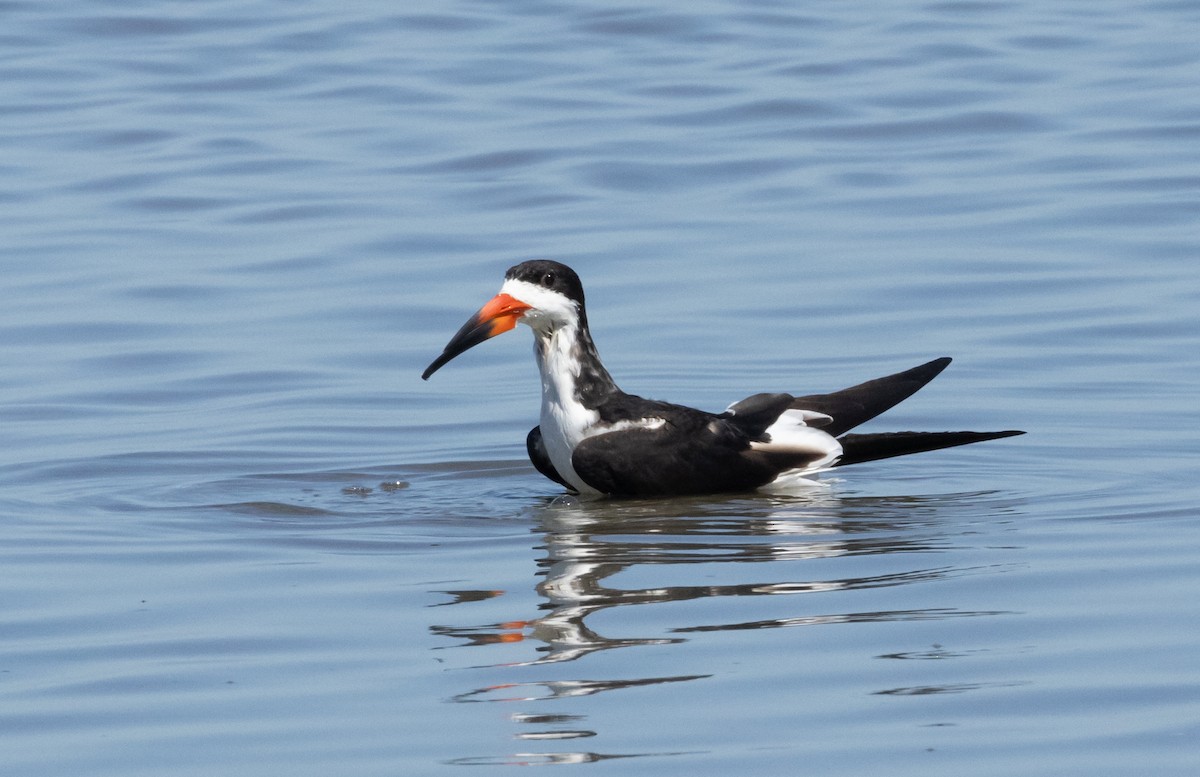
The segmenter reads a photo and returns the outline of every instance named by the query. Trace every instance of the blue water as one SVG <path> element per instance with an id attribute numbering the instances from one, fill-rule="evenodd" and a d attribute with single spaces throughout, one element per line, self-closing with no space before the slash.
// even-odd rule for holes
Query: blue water
<path id="1" fill-rule="evenodd" d="M 6 775 L 431 774 L 470 765 L 575 764 L 654 774 L 1194 775 L 1200 767 L 1200 496 L 1197 387 L 1200 370 L 1200 10 L 1189 3 L 471 3 L 142 2 L 9 2 L 0 7 L 0 654 L 0 750 Z M 594 334 L 609 367 L 627 391 L 716 409 L 755 391 L 825 392 L 948 354 L 957 360 L 934 384 L 866 429 L 1026 429 L 1026 437 L 844 469 L 809 492 L 681 500 L 570 504 L 524 460 L 524 435 L 536 420 L 538 384 L 524 329 L 477 347 L 423 383 L 418 374 L 515 262 L 539 255 L 567 261 L 584 277 Z"/>

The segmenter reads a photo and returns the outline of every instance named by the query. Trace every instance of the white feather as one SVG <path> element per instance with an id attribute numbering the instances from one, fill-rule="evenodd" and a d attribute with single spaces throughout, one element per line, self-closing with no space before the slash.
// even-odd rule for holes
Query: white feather
<path id="1" fill-rule="evenodd" d="M 751 442 L 751 449 L 774 453 L 810 454 L 820 457 L 801 469 L 781 473 L 781 477 L 798 473 L 812 473 L 826 468 L 842 454 L 843 450 L 837 439 L 820 429 L 805 425 L 806 415 L 813 411 L 787 410 L 766 430 L 767 442 Z"/>
<path id="2" fill-rule="evenodd" d="M 593 433 L 599 422 L 598 413 L 583 406 L 576 398 L 575 383 L 580 371 L 580 365 L 571 353 L 570 345 L 573 331 L 563 327 L 549 337 L 549 341 L 544 348 L 535 347 L 542 380 L 542 399 L 540 417 L 542 439 L 548 456 L 559 474 L 574 488 L 582 493 L 596 493 L 577 474 L 572 465 L 571 455 L 575 447 Z"/>
<path id="3" fill-rule="evenodd" d="M 507 279 L 499 290 L 533 307 L 521 317 L 520 322 L 528 325 L 540 334 L 548 334 L 562 328 L 570 327 L 571 339 L 561 340 L 563 348 L 568 348 L 573 339 L 579 320 L 578 304 L 559 292 L 519 279 Z M 578 364 L 574 373 L 578 375 Z"/>
<path id="4" fill-rule="evenodd" d="M 821 427 L 830 423 L 834 420 L 832 416 L 815 411 L 797 408 L 792 408 L 785 411 L 783 415 L 787 417 L 797 418 L 799 422 L 808 426 Z"/>

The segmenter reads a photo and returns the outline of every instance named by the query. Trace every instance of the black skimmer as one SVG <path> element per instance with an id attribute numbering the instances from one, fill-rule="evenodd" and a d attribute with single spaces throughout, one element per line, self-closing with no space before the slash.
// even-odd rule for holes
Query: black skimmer
<path id="1" fill-rule="evenodd" d="M 952 361 L 943 357 L 911 369 L 828 394 L 797 396 L 785 393 L 758 393 L 715 413 L 627 394 L 620 390 L 600 360 L 589 330 L 582 285 L 575 271 L 557 261 L 526 261 L 509 269 L 499 293 L 470 318 L 423 373 L 424 380 L 460 353 L 523 322 L 533 330 L 542 390 L 540 422 L 526 437 L 530 459 L 539 472 L 576 493 L 624 496 L 664 496 L 744 491 L 834 467 L 1023 434 L 1015 430 L 992 432 L 908 432 L 849 434 L 845 432 L 893 407 L 929 382 Z"/>

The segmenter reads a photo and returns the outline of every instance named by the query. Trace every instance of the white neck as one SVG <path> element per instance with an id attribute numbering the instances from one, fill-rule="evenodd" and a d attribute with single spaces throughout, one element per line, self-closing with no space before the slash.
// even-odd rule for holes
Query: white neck
<path id="1" fill-rule="evenodd" d="M 575 350 L 577 332 L 574 326 L 568 324 L 550 333 L 535 331 L 535 353 L 541 377 L 542 391 L 540 422 L 543 443 L 554 467 L 564 479 L 581 492 L 596 492 L 580 479 L 571 464 L 571 452 L 596 426 L 599 420 L 598 413 L 583 406 L 577 397 L 576 385 L 581 369 Z"/>

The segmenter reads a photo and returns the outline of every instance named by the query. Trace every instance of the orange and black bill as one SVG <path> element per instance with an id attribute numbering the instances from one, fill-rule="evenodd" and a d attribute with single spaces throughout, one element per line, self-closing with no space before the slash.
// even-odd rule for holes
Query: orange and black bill
<path id="1" fill-rule="evenodd" d="M 426 380 L 438 369 L 461 353 L 490 338 L 515 328 L 517 321 L 531 306 L 507 294 L 501 293 L 494 297 L 469 319 L 451 339 L 442 352 L 422 373 L 422 379 Z"/>

